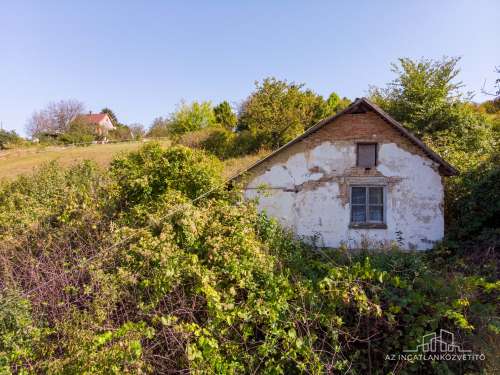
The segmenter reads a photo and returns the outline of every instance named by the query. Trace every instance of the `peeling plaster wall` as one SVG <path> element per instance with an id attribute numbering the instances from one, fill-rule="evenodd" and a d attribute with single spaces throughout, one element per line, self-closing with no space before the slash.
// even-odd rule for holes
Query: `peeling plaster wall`
<path id="1" fill-rule="evenodd" d="M 415 249 L 422 250 L 431 248 L 434 242 L 442 239 L 444 234 L 443 203 L 443 185 L 436 163 L 424 156 L 414 153 L 393 143 L 379 143 L 378 165 L 369 171 L 356 167 L 356 143 L 352 141 L 324 141 L 310 148 L 302 149 L 286 158 L 269 165 L 253 176 L 246 188 L 245 195 L 249 199 L 258 198 L 258 207 L 294 231 L 298 236 L 307 238 L 316 237 L 320 245 L 328 247 L 338 247 L 343 244 L 351 248 L 359 248 L 366 240 L 372 246 L 386 245 L 398 240 L 398 231 L 403 240 L 402 246 L 407 249 Z M 385 185 L 386 213 L 387 229 L 349 229 L 350 218 L 349 187 L 353 184 Z"/>

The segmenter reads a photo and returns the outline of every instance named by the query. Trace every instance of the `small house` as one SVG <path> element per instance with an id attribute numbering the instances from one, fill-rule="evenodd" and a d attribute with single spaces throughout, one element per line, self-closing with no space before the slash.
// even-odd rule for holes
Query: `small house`
<path id="1" fill-rule="evenodd" d="M 342 112 L 321 121 L 296 138 L 275 151 L 246 170 L 245 197 L 249 199 L 257 198 L 258 208 L 277 219 L 301 238 L 309 238 L 324 247 L 337 247 L 344 245 L 350 248 L 389 246 L 395 242 L 405 249 L 425 250 L 430 248 L 444 237 L 444 178 L 457 175 L 457 170 L 449 164 L 394 119 L 369 100 L 362 98 L 356 100 Z"/>
<path id="2" fill-rule="evenodd" d="M 93 127 L 95 131 L 98 136 L 106 137 L 110 130 L 114 130 L 115 127 L 108 114 L 104 113 L 95 114 L 89 113 L 90 114 L 81 115 L 77 118 L 81 121 L 88 124 Z"/>

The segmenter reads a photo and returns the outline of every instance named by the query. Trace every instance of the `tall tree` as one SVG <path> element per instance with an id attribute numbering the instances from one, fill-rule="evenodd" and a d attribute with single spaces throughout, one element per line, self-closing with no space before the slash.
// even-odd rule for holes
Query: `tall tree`
<path id="1" fill-rule="evenodd" d="M 84 111 L 84 105 L 82 102 L 75 100 L 60 100 L 62 101 L 49 103 L 46 108 L 34 112 L 28 121 L 27 128 L 28 133 L 33 136 L 43 132 L 64 132 L 68 130 L 72 121 L 80 114 Z"/>
<path id="2" fill-rule="evenodd" d="M 194 102 L 190 104 L 183 102 L 181 102 L 176 111 L 171 116 L 169 129 L 172 134 L 182 134 L 187 132 L 194 131 L 213 126 L 216 124 L 216 120 L 213 108 L 210 102 L 206 101 L 207 102 Z"/>
<path id="3" fill-rule="evenodd" d="M 329 95 L 329 96 L 325 102 L 324 107 L 325 107 L 324 112 L 325 117 L 333 115 L 341 111 L 347 107 L 351 102 L 348 98 L 345 97 L 341 98 L 340 97 L 337 93 L 333 92 Z"/>
<path id="4" fill-rule="evenodd" d="M 8 145 L 11 144 L 21 143 L 23 139 L 13 130 L 10 131 L 6 130 L 0 128 L 0 150 L 6 149 Z"/>
<path id="5" fill-rule="evenodd" d="M 133 139 L 139 139 L 143 138 L 146 132 L 145 129 L 144 125 L 143 125 L 139 123 L 135 123 L 128 125 L 128 127 L 132 134 Z"/>
<path id="6" fill-rule="evenodd" d="M 451 162 L 459 167 L 467 168 L 474 164 L 493 149 L 498 137 L 491 122 L 471 101 L 471 94 L 462 94 L 461 89 L 463 85 L 457 78 L 459 71 L 458 66 L 459 58 L 445 58 L 439 61 L 424 59 L 415 61 L 407 58 L 399 59 L 399 65 L 393 64 L 393 72 L 397 74 L 396 78 L 388 84 L 386 88 L 372 88 L 370 93 L 373 100 L 396 119 L 421 137 Z"/>
<path id="7" fill-rule="evenodd" d="M 169 129 L 170 125 L 170 120 L 166 118 L 160 117 L 156 117 L 148 130 L 147 135 L 149 137 L 167 137 L 170 133 Z"/>
<path id="8" fill-rule="evenodd" d="M 215 107 L 214 106 L 214 111 L 216 122 L 228 130 L 232 130 L 236 126 L 237 120 L 237 116 L 233 111 L 230 105 L 227 101 L 224 101 Z"/>
<path id="9" fill-rule="evenodd" d="M 425 59 L 415 61 L 408 58 L 399 58 L 399 65 L 392 64 L 392 71 L 398 76 L 384 88 L 372 88 L 370 94 L 372 99 L 399 121 L 415 132 L 421 135 L 447 129 L 453 125 L 453 118 L 464 97 L 460 90 L 463 86 L 462 82 L 455 80 L 460 71 L 457 66 L 460 58 L 444 58 L 440 61 Z"/>
<path id="10" fill-rule="evenodd" d="M 256 89 L 245 101 L 241 106 L 238 130 L 248 130 L 257 138 L 261 145 L 274 148 L 282 145 L 301 133 L 320 119 L 323 115 L 323 101 L 322 97 L 309 90 L 304 90 L 304 84 L 289 83 L 272 77 L 264 79 L 262 83 L 256 82 Z"/>

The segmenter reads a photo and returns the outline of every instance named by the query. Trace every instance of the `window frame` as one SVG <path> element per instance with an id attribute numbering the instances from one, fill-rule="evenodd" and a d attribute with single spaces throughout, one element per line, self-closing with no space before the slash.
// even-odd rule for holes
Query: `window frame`
<path id="1" fill-rule="evenodd" d="M 387 202 L 387 198 L 386 185 L 368 184 L 353 184 L 349 186 L 349 196 L 350 214 L 349 227 L 352 228 L 380 229 L 387 229 Z M 365 188 L 365 222 L 353 222 L 353 205 L 352 201 L 353 195 L 353 188 Z M 373 206 L 377 205 L 382 207 L 382 221 L 370 221 L 370 213 L 369 192 L 370 188 L 380 188 L 382 191 L 382 204 L 372 204 Z M 361 204 L 357 204 L 358 206 Z"/>
<path id="2" fill-rule="evenodd" d="M 357 142 L 356 145 L 356 166 L 362 168 L 369 169 L 377 166 L 378 164 L 378 143 L 374 142 Z M 375 146 L 374 149 L 375 154 L 374 157 L 374 165 L 370 167 L 364 167 L 359 165 L 359 147 L 360 145 L 369 146 Z"/>

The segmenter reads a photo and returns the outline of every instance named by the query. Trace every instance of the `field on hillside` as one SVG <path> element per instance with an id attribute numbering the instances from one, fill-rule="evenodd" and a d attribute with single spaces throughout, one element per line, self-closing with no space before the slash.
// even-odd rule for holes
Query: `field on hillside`
<path id="1" fill-rule="evenodd" d="M 118 154 L 136 150 L 146 142 L 143 141 L 136 141 L 132 142 L 127 142 L 111 144 L 99 144 L 87 146 L 45 146 L 14 149 L 10 150 L 0 151 L 0 180 L 5 179 L 11 179 L 19 175 L 33 172 L 34 169 L 49 161 L 57 160 L 60 165 L 67 167 L 78 163 L 84 160 L 90 160 L 95 161 L 100 167 L 107 167 L 113 158 Z M 223 176 L 228 178 L 243 170 L 265 156 L 268 151 L 263 151 L 256 154 L 248 155 L 238 158 L 228 159 L 224 164 L 225 166 Z M 164 147 L 170 145 L 170 140 L 163 140 L 158 142 Z"/>
<path id="2" fill-rule="evenodd" d="M 98 144 L 86 146 L 43 146 L 23 148 L 0 151 L 0 179 L 10 179 L 18 175 L 29 173 L 35 168 L 49 161 L 56 160 L 63 166 L 68 167 L 84 160 L 92 160 L 102 167 L 108 166 L 114 156 L 122 152 L 134 151 L 144 144 L 144 140 L 110 144 Z M 168 146 L 171 142 L 167 140 L 163 140 L 159 142 L 164 146 Z"/>

